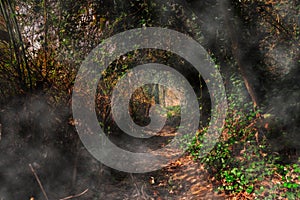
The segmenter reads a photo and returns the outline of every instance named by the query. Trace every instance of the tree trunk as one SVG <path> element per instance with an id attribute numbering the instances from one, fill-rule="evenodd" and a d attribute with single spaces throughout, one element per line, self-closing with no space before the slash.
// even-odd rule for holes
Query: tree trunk
<path id="1" fill-rule="evenodd" d="M 258 101 L 256 92 L 253 85 L 254 80 L 251 80 L 251 76 L 256 73 L 253 72 L 253 67 L 250 63 L 245 60 L 242 49 L 244 48 L 241 44 L 241 39 L 239 34 L 237 33 L 242 32 L 235 24 L 234 16 L 231 12 L 231 8 L 227 0 L 221 0 L 220 3 L 221 6 L 224 11 L 223 16 L 224 14 L 225 25 L 231 43 L 232 50 L 232 54 L 236 60 L 238 67 L 240 73 L 243 79 L 245 86 L 252 101 L 254 105 L 254 107 L 258 106 Z"/>

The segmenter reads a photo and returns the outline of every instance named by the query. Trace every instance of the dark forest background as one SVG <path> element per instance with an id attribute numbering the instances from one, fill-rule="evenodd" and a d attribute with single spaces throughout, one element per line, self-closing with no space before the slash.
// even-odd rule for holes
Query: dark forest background
<path id="1" fill-rule="evenodd" d="M 138 183 L 151 177 L 163 181 L 167 172 L 163 171 L 142 175 L 133 175 L 111 169 L 98 162 L 85 150 L 76 133 L 71 109 L 72 89 L 80 65 L 89 52 L 105 39 L 129 29 L 144 27 L 162 27 L 172 29 L 188 35 L 201 44 L 213 59 L 221 72 L 226 90 L 229 108 L 222 136 L 213 151 L 204 158 L 198 158 L 201 147 L 202 133 L 205 133 L 210 116 L 210 100 L 204 79 L 183 59 L 170 53 L 158 50 L 142 50 L 131 52 L 112 63 L 107 71 L 107 75 L 98 83 L 98 92 L 96 98 L 98 115 L 101 126 L 112 135 L 112 140 L 116 142 L 124 138 L 115 124 L 110 113 L 110 105 L 111 88 L 126 71 L 141 63 L 158 62 L 174 66 L 187 78 L 198 95 L 202 119 L 193 143 L 189 145 L 189 153 L 198 163 L 204 163 L 204 167 L 214 188 L 226 198 L 237 197 L 243 199 L 263 198 L 284 199 L 300 199 L 299 181 L 300 171 L 299 159 L 300 93 L 300 3 L 296 0 L 173 0 L 169 1 L 151 0 L 21 0 L 0 0 L 0 185 L 0 199 L 43 199 L 48 194 L 48 199 L 58 199 L 71 194 L 78 194 L 89 187 L 89 191 L 77 199 L 168 199 L 182 199 L 186 194 L 173 187 L 168 178 L 164 189 L 160 189 L 158 182 L 139 187 Z M 137 124 L 147 124 L 149 109 L 153 102 L 164 101 L 163 88 L 154 85 L 142 88 L 133 96 L 130 111 Z M 38 172 L 44 188 L 38 183 L 28 164 Z M 176 122 L 177 106 L 170 106 L 170 112 Z M 190 198 L 201 199 L 193 194 Z M 129 187 L 126 180 L 134 184 Z M 117 185 L 125 179 L 124 185 Z"/>

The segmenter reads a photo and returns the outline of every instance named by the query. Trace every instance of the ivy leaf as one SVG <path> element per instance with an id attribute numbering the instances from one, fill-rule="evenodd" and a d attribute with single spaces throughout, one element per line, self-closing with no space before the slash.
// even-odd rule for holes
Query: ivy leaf
<path id="1" fill-rule="evenodd" d="M 253 185 L 250 185 L 246 190 L 246 192 L 250 194 L 251 193 L 252 193 L 254 188 Z"/>

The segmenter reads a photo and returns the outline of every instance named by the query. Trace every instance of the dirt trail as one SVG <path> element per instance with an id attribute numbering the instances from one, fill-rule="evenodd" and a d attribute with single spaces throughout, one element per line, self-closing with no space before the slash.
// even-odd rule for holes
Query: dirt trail
<path id="1" fill-rule="evenodd" d="M 98 198 L 103 199 L 153 199 L 157 200 L 192 199 L 198 200 L 203 199 L 225 199 L 225 195 L 214 192 L 214 186 L 209 180 L 208 174 L 200 163 L 193 160 L 191 156 L 185 153 L 185 155 L 171 163 L 166 167 L 157 171 L 143 174 L 130 174 L 113 170 L 101 165 L 101 174 L 98 178 L 99 184 L 95 189 L 101 191 Z M 157 149 L 164 145 L 163 141 L 167 141 L 166 139 L 174 136 L 175 131 L 172 127 L 166 126 L 161 132 L 157 134 L 157 138 L 143 143 L 137 140 L 135 141 L 129 141 L 127 136 L 121 135 L 116 136 L 119 141 L 119 145 L 124 147 L 127 143 L 128 150 L 141 149 Z M 118 141 L 115 137 L 114 140 Z"/>
<path id="2" fill-rule="evenodd" d="M 62 108 L 55 110 L 42 99 L 38 98 L 32 98 L 25 101 L 14 102 L 0 109 L 0 123 L 2 127 L 0 145 L 0 200 L 21 199 L 28 200 L 33 196 L 35 200 L 46 199 L 36 179 L 29 166 L 30 163 L 37 174 L 49 199 L 62 199 L 71 195 L 79 194 L 88 189 L 86 193 L 75 199 L 86 200 L 94 200 L 109 199 L 114 200 L 137 199 L 153 199 L 157 200 L 164 199 L 224 199 L 224 196 L 213 193 L 213 187 L 201 165 L 186 155 L 164 168 L 157 171 L 143 174 L 131 174 L 108 168 L 92 157 L 82 144 L 73 125 L 69 123 L 69 111 Z M 118 142 L 122 146 L 132 150 L 143 149 L 153 150 L 159 148 L 174 136 L 175 129 L 167 127 L 150 141 L 144 142 L 130 138 L 123 134 L 116 134 L 115 138 L 111 137 L 112 141 Z"/>
<path id="3" fill-rule="evenodd" d="M 162 169 L 154 172 L 143 174 L 130 174 L 109 170 L 103 166 L 104 170 L 102 170 L 101 174 L 98 178 L 98 185 L 92 188 L 92 189 L 83 199 L 89 199 L 93 198 L 100 199 L 114 199 L 118 200 L 131 199 L 135 199 L 139 200 L 142 199 L 165 200 L 195 200 L 224 199 L 226 198 L 224 194 L 215 193 L 213 184 L 209 181 L 209 177 L 201 164 L 192 160 L 190 156 L 186 155 Z M 77 189 L 81 187 L 81 190 L 85 189 L 82 183 L 89 181 L 82 177 L 77 180 L 79 184 L 78 184 Z"/>

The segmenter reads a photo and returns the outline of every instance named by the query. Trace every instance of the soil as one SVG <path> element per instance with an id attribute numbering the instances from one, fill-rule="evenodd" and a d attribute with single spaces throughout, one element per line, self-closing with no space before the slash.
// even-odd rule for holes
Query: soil
<path id="1" fill-rule="evenodd" d="M 80 199 L 84 200 L 97 199 L 110 199 L 114 200 L 135 199 L 213 199 L 225 199 L 224 194 L 217 194 L 208 174 L 200 163 L 196 162 L 187 154 L 169 164 L 165 167 L 157 171 L 139 174 L 132 174 L 118 171 L 103 165 L 86 150 L 79 139 L 72 122 L 70 111 L 64 108 L 53 109 L 44 98 L 31 97 L 11 102 L 1 108 L 0 113 L 1 134 L 0 141 L 0 200 L 21 199 L 35 200 L 42 199 Z M 137 147 L 143 147 L 149 150 L 159 148 L 174 135 L 175 129 L 167 126 L 155 138 L 144 143 L 132 141 L 128 148 Z M 111 141 L 123 141 L 119 144 L 124 147 L 129 140 L 123 134 L 117 134 L 111 137 Z"/>

